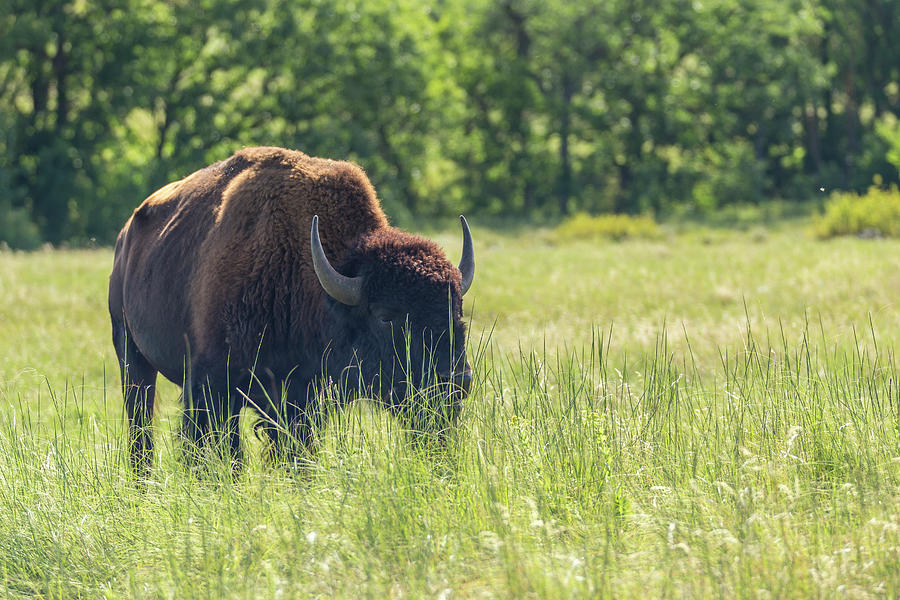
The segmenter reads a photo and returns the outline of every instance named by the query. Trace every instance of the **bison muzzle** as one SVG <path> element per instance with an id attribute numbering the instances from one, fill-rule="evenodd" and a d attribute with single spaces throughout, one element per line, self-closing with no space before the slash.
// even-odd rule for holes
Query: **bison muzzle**
<path id="1" fill-rule="evenodd" d="M 472 374 L 466 358 L 462 298 L 474 280 L 474 252 L 470 230 L 462 216 L 463 254 L 457 269 L 434 242 L 390 227 L 365 172 L 352 163 L 310 157 L 300 152 L 266 147 L 248 148 L 156 191 L 136 209 L 118 236 L 109 292 L 113 340 L 119 362 L 129 426 L 131 461 L 137 471 L 149 469 L 152 453 L 151 425 L 157 373 L 184 387 L 183 433 L 190 448 L 224 448 L 239 465 L 241 454 L 239 423 L 241 409 L 250 404 L 262 416 L 258 427 L 273 446 L 301 452 L 311 444 L 313 431 L 327 416 L 325 397 L 347 402 L 360 395 L 376 399 L 415 428 L 427 423 L 440 429 L 453 422 L 469 390 Z"/>

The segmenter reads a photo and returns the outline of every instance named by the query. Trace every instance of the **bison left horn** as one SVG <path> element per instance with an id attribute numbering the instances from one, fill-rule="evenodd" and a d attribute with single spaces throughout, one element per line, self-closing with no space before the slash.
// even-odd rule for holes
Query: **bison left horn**
<path id="1" fill-rule="evenodd" d="M 464 295 L 469 289 L 474 279 L 475 264 L 474 257 L 474 247 L 471 234 L 466 220 L 464 216 L 460 215 L 460 220 L 463 231 L 463 247 L 461 259 L 458 268 L 461 273 L 461 294 Z"/>
<path id="2" fill-rule="evenodd" d="M 347 277 L 337 272 L 330 264 L 324 252 L 319 235 L 318 226 L 318 219 L 317 215 L 313 217 L 311 229 L 311 250 L 314 269 L 318 279 L 324 290 L 334 299 L 346 305 L 353 306 L 359 305 L 362 299 L 362 277 Z"/>

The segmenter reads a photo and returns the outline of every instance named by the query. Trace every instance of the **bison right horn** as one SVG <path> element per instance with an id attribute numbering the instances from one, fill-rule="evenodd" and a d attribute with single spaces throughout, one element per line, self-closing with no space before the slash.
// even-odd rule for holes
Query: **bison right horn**
<path id="1" fill-rule="evenodd" d="M 311 250 L 314 269 L 318 279 L 323 288 L 332 298 L 346 305 L 353 306 L 359 305 L 362 299 L 362 277 L 347 277 L 337 272 L 330 264 L 324 252 L 319 235 L 318 226 L 318 215 L 312 218 L 311 235 Z"/>
<path id="2" fill-rule="evenodd" d="M 461 273 L 461 295 L 464 295 L 469 289 L 474 279 L 475 264 L 474 255 L 474 248 L 471 234 L 466 220 L 464 216 L 460 214 L 460 219 L 463 231 L 463 247 L 461 259 L 458 268 Z"/>

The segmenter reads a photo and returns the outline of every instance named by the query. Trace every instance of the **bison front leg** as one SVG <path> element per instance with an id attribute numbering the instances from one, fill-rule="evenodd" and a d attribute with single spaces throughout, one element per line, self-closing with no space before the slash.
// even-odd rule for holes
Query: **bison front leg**
<path id="1" fill-rule="evenodd" d="M 277 396 L 278 402 L 277 406 L 272 406 L 272 410 L 262 412 L 262 419 L 256 426 L 257 436 L 262 438 L 261 434 L 265 434 L 268 457 L 272 462 L 281 463 L 294 467 L 314 456 L 316 451 L 316 434 L 326 423 L 328 416 L 326 403 L 314 393 L 312 385 L 298 385 L 293 389 L 289 386 L 281 385 Z"/>
<path id="2" fill-rule="evenodd" d="M 241 469 L 243 459 L 239 431 L 239 415 L 242 404 L 229 388 L 229 378 L 223 374 L 212 374 L 207 371 L 194 368 L 184 387 L 184 409 L 182 429 L 186 454 L 189 461 L 195 464 L 201 459 L 205 450 L 211 450 L 220 458 L 230 463 L 234 471 Z"/>
<path id="3" fill-rule="evenodd" d="M 112 324 L 114 346 L 118 358 L 125 406 L 129 421 L 129 450 L 131 466 L 135 473 L 141 477 L 147 477 L 152 463 L 153 448 L 151 427 L 155 394 L 155 387 L 157 372 L 140 352 L 131 338 L 124 321 L 114 320 Z"/>

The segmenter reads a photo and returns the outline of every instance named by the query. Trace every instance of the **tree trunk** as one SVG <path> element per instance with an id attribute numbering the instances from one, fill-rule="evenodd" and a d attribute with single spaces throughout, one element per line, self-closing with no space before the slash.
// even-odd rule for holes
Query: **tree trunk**
<path id="1" fill-rule="evenodd" d="M 629 213 L 633 212 L 633 201 L 630 194 L 633 176 L 631 169 L 627 162 L 618 166 L 619 174 L 619 189 L 614 201 L 613 211 L 616 213 Z"/>
<path id="2" fill-rule="evenodd" d="M 821 166 L 822 162 L 819 138 L 819 123 L 816 104 L 814 102 L 805 108 L 805 117 L 804 121 L 807 137 L 806 168 L 807 172 L 811 172 L 817 174 L 821 173 Z"/>
<path id="3" fill-rule="evenodd" d="M 56 52 L 52 60 L 52 68 L 56 84 L 57 98 L 55 131 L 59 136 L 68 123 L 69 104 L 68 95 L 68 56 L 65 49 L 65 35 L 61 25 L 56 32 L 57 37 Z"/>
<path id="4" fill-rule="evenodd" d="M 561 170 L 558 185 L 558 204 L 560 215 L 566 217 L 569 213 L 569 203 L 571 192 L 571 182 L 572 178 L 569 145 L 571 122 L 571 101 L 573 94 L 573 84 L 571 78 L 567 73 L 562 76 L 562 101 L 560 121 L 560 148 L 559 153 Z"/>

